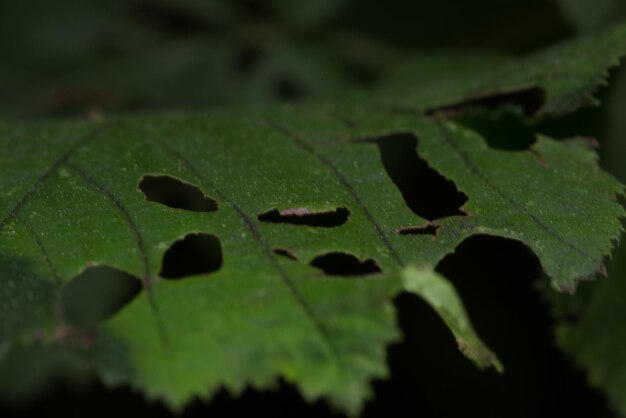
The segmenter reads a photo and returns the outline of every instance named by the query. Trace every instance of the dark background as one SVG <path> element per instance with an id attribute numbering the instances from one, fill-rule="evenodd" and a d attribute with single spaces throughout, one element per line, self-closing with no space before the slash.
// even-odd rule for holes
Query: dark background
<path id="1" fill-rule="evenodd" d="M 597 0 L 581 15 L 556 0 L 442 0 L 429 2 L 393 0 L 238 1 L 226 0 L 22 0 L 0 2 L 0 119 L 15 120 L 48 117 L 86 117 L 90 114 L 220 106 L 244 103 L 303 100 L 338 97 L 355 89 L 372 89 L 384 82 L 385 76 L 414 55 L 437 50 L 452 50 L 520 54 L 604 25 L 626 15 L 623 3 Z M 508 370 L 501 376 L 492 371 L 480 372 L 458 352 L 453 338 L 439 318 L 417 297 L 402 295 L 396 301 L 405 341 L 388 348 L 392 379 L 374 383 L 376 396 L 364 409 L 364 416 L 497 417 L 614 416 L 602 394 L 587 387 L 584 375 L 557 349 L 549 309 L 535 289 L 541 274 L 537 261 L 521 244 L 494 238 L 478 237 L 465 242 L 454 255 L 447 257 L 437 268 L 456 284 L 480 336 L 497 352 Z M 107 417 L 113 415 L 168 417 L 169 413 L 162 404 L 146 404 L 140 395 L 126 389 L 107 390 L 94 380 L 78 385 L 61 378 L 32 402 L 0 406 L 0 416 L 46 415 Z M 238 400 L 220 392 L 211 403 L 194 402 L 183 412 L 185 417 L 267 414 L 271 416 L 334 416 L 322 402 L 307 406 L 293 387 L 281 383 L 273 392 L 248 391 Z M 575 133 L 605 138 L 617 137 L 615 96 L 626 91 L 624 76 L 616 69 L 610 76 L 619 86 L 599 92 L 608 104 L 559 123 L 546 122 L 522 131 L 520 121 L 508 116 L 494 124 L 485 122 L 485 115 L 470 116 L 465 122 L 477 129 L 515 130 L 524 133 L 513 141 L 526 141 L 535 128 L 561 138 Z M 613 156 L 622 145 L 609 143 L 601 151 L 604 166 L 618 175 L 619 162 Z"/>

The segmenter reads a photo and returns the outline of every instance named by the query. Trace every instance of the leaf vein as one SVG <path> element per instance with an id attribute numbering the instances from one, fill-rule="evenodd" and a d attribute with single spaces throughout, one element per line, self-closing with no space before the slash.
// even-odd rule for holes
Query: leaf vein
<path id="1" fill-rule="evenodd" d="M 96 138 L 97 138 L 101 131 L 101 129 L 95 129 L 84 137 L 76 141 L 71 147 L 49 166 L 44 171 L 34 184 L 30 187 L 18 202 L 13 207 L 5 217 L 0 220 L 0 230 L 4 227 L 10 219 L 18 214 L 22 208 L 28 201 L 39 189 L 54 172 L 59 167 L 64 163 L 80 148 Z"/>
<path id="2" fill-rule="evenodd" d="M 265 124 L 286 137 L 291 140 L 294 144 L 307 152 L 322 164 L 332 173 L 361 209 L 365 215 L 367 220 L 377 233 L 380 239 L 388 250 L 396 263 L 400 266 L 404 264 L 402 259 L 397 251 L 388 238 L 381 226 L 376 220 L 356 191 L 356 190 L 340 170 L 329 160 L 321 154 L 312 146 L 302 138 L 294 133 L 268 119 L 264 119 Z"/>
<path id="3" fill-rule="evenodd" d="M 481 172 L 479 168 L 475 165 L 465 151 L 460 148 L 460 147 L 448 133 L 441 120 L 437 120 L 436 124 L 444 140 L 459 156 L 462 161 L 469 169 L 477 177 L 490 189 L 500 197 L 516 208 L 531 219 L 535 224 L 547 234 L 565 246 L 594 262 L 596 261 L 593 256 L 568 241 L 557 232 L 541 221 L 538 217 L 528 210 L 524 205 L 508 195 L 503 191 Z"/>
<path id="4" fill-rule="evenodd" d="M 62 283 L 60 276 L 52 263 L 48 253 L 39 237 L 36 234 L 34 230 L 30 224 L 16 213 L 15 218 L 24 226 L 35 242 L 42 255 L 44 262 L 52 275 L 53 279 L 59 287 Z"/>
<path id="5" fill-rule="evenodd" d="M 87 184 L 110 201 L 115 208 L 119 211 L 134 236 L 140 255 L 144 270 L 143 285 L 147 292 L 149 304 L 163 345 L 168 345 L 168 340 L 163 321 L 158 308 L 154 294 L 152 290 L 152 280 L 148 255 L 146 250 L 144 238 L 130 214 L 121 201 L 109 190 L 104 186 L 99 183 L 85 172 L 73 164 L 65 160 L 64 165 L 80 177 Z"/>
<path id="6" fill-rule="evenodd" d="M 160 143 L 160 146 L 169 154 L 185 166 L 200 182 L 208 190 L 218 197 L 235 211 L 264 253 L 274 268 L 278 273 L 282 283 L 286 286 L 296 302 L 322 338 L 326 343 L 334 357 L 338 358 L 338 351 L 326 329 L 316 315 L 294 284 L 290 276 L 282 267 L 277 260 L 272 250 L 265 240 L 251 217 L 235 202 L 227 196 L 203 175 L 199 171 L 191 162 L 177 151 L 165 144 Z"/>

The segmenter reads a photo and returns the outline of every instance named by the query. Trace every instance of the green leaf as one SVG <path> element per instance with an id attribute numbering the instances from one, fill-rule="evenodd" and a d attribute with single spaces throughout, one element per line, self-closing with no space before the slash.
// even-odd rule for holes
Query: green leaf
<path id="1" fill-rule="evenodd" d="M 626 55 L 626 24 L 622 23 L 596 33 L 579 37 L 555 47 L 545 49 L 521 58 L 498 65 L 495 56 L 484 56 L 480 59 L 465 59 L 460 62 L 451 61 L 450 68 L 465 66 L 466 61 L 474 71 L 442 71 L 438 69 L 429 77 L 424 77 L 409 85 L 401 74 L 395 82 L 392 77 L 380 93 L 388 104 L 400 108 L 421 111 L 449 110 L 459 106 L 481 103 L 483 99 L 496 97 L 503 101 L 525 100 L 528 112 L 543 116 L 560 116 L 588 106 L 599 105 L 594 94 L 599 87 L 606 84 L 609 69 L 619 64 L 619 58 Z M 525 97 L 519 97 L 521 93 L 527 93 Z"/>
<path id="2" fill-rule="evenodd" d="M 476 334 L 468 320 L 468 316 L 457 293 L 452 284 L 439 274 L 431 269 L 418 269 L 414 267 L 407 267 L 402 273 L 404 285 L 404 290 L 417 294 L 421 297 L 438 313 L 454 335 L 460 350 L 482 368 L 491 366 L 502 372 L 504 368 L 494 353 L 490 351 Z"/>
<path id="3" fill-rule="evenodd" d="M 489 148 L 484 138 L 458 124 L 423 112 L 349 100 L 344 102 L 240 108 L 201 113 L 161 114 L 110 118 L 103 122 L 71 121 L 4 125 L 0 127 L 0 342 L 3 353 L 24 346 L 64 347 L 111 384 L 129 384 L 178 410 L 194 396 L 207 397 L 221 386 L 236 394 L 246 387 L 271 388 L 279 377 L 296 385 L 307 400 L 325 398 L 335 407 L 355 414 L 370 395 L 369 381 L 386 376 L 385 346 L 400 337 L 394 321 L 393 298 L 404 289 L 419 294 L 439 313 L 455 335 L 464 353 L 481 366 L 500 364 L 473 331 L 453 287 L 431 269 L 469 236 L 487 234 L 519 240 L 533 250 L 557 289 L 572 290 L 579 280 L 595 275 L 620 232 L 618 218 L 625 213 L 614 197 L 623 191 L 620 184 L 598 168 L 595 154 L 580 140 L 558 142 L 541 135 L 531 151 L 505 152 Z M 141 293 L 123 295 L 83 321 L 71 321 L 72 293 L 98 304 L 104 293 L 82 282 L 113 268 L 118 282 L 142 283 Z M 601 62 L 608 66 L 624 43 L 614 35 L 606 35 L 616 42 L 601 49 L 584 73 L 592 73 Z M 561 86 L 547 76 L 541 87 L 564 96 L 580 95 L 582 76 Z M 552 52 L 565 68 L 583 66 L 568 59 L 572 44 Z M 176 199 L 186 193 L 196 197 L 190 209 Z M 428 109 L 433 102 L 413 96 L 416 109 Z M 537 67 L 536 74 L 549 74 L 555 63 Z M 598 40 L 593 38 L 575 44 L 584 51 Z M 169 186 L 175 191 L 171 197 L 161 196 Z"/>
<path id="4" fill-rule="evenodd" d="M 585 370 L 591 384 L 605 392 L 608 398 L 622 416 L 626 416 L 626 330 L 623 325 L 626 314 L 624 299 L 626 292 L 626 242 L 622 241 L 606 268 L 608 275 L 596 283 L 583 285 L 573 298 L 556 294 L 548 289 L 543 289 L 548 300 L 552 302 L 553 312 L 557 322 L 557 332 L 559 344 L 578 366 Z M 622 181 L 626 179 L 626 170 L 622 160 L 626 149 L 626 125 L 622 115 L 626 104 L 626 73 L 622 70 L 619 74 L 608 101 L 609 119 L 610 124 L 603 151 L 605 164 Z"/>
<path id="5" fill-rule="evenodd" d="M 614 0 L 559 0 L 560 5 L 564 15 L 573 26 L 581 30 L 589 30 L 597 28 L 611 20 L 613 18 L 618 6 L 618 1 Z"/>

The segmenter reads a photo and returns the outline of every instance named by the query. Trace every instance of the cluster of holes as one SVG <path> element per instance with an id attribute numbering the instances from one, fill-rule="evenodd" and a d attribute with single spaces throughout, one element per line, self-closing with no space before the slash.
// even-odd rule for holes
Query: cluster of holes
<path id="1" fill-rule="evenodd" d="M 465 215 L 461 207 L 468 199 L 451 181 L 444 178 L 419 157 L 416 150 L 418 140 L 410 134 L 397 134 L 373 140 L 379 148 L 385 170 L 404 198 L 408 207 L 419 216 L 430 221 L 448 216 Z M 87 328 L 95 326 L 108 318 L 136 297 L 142 289 L 141 279 L 106 266 L 89 267 L 63 289 L 61 296 L 64 317 L 68 322 Z M 170 280 L 213 273 L 219 270 L 223 263 L 222 247 L 217 236 L 204 233 L 190 233 L 173 243 L 163 256 L 160 277 Z M 199 212 L 212 212 L 219 209 L 215 200 L 205 195 L 199 187 L 167 175 L 144 175 L 140 180 L 138 187 L 148 201 L 162 204 L 175 209 Z M 314 211 L 307 208 L 297 207 L 282 210 L 274 209 L 258 215 L 258 221 L 321 228 L 337 227 L 346 223 L 350 215 L 349 208 L 341 206 L 329 211 Z M 329 276 L 352 277 L 380 273 L 381 269 L 374 259 L 362 259 L 344 252 L 329 252 L 315 257 L 309 264 Z M 424 226 L 399 228 L 396 232 L 401 235 L 436 235 L 440 227 L 430 222 Z M 274 248 L 274 254 L 293 260 L 299 260 L 292 250 L 281 248 Z"/>

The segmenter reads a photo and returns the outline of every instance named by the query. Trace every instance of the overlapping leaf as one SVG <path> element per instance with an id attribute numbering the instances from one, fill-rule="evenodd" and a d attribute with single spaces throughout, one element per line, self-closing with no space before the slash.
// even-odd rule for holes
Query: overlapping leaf
<path id="1" fill-rule="evenodd" d="M 548 289 L 543 290 L 552 304 L 557 322 L 557 332 L 559 344 L 578 366 L 584 369 L 591 384 L 605 392 L 608 398 L 619 413 L 626 415 L 626 330 L 624 326 L 626 311 L 623 300 L 626 289 L 626 245 L 622 237 L 620 244 L 612 258 L 607 264 L 607 277 L 596 283 L 588 283 L 581 287 L 574 297 L 567 297 L 556 294 Z M 610 116 L 608 134 L 604 144 L 605 163 L 620 180 L 626 179 L 626 168 L 622 162 L 626 151 L 626 122 L 622 116 L 626 102 L 626 73 L 622 70 L 614 86 L 607 104 Z"/>

